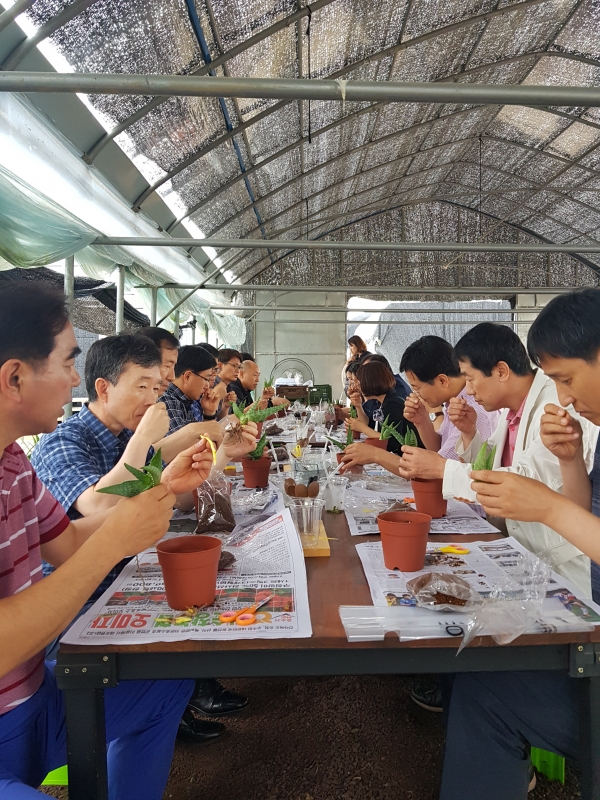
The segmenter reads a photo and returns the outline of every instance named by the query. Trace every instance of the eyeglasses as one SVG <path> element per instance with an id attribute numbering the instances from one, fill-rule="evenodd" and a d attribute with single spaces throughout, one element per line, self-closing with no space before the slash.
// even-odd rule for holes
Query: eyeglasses
<path id="1" fill-rule="evenodd" d="M 239 363 L 235 363 L 235 364 L 230 362 L 226 362 L 222 365 L 227 365 L 231 366 L 234 371 L 239 371 L 241 368 L 241 364 Z"/>
<path id="2" fill-rule="evenodd" d="M 203 375 L 199 373 L 192 371 L 193 374 L 201 378 L 207 383 L 211 382 L 210 381 L 212 376 L 211 374 L 211 377 L 207 378 Z"/>

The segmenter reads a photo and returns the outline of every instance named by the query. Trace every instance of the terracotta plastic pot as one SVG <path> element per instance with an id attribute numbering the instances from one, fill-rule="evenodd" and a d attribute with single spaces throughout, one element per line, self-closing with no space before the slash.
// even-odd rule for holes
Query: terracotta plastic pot
<path id="1" fill-rule="evenodd" d="M 447 500 L 443 500 L 442 489 L 443 479 L 424 480 L 418 479 L 412 479 L 411 485 L 417 511 L 429 515 L 433 518 L 441 518 L 446 514 L 447 508 Z"/>
<path id="2" fill-rule="evenodd" d="M 387 450 L 388 440 L 377 439 L 373 438 L 367 438 L 365 441 L 366 444 L 376 447 L 383 450 Z"/>
<path id="3" fill-rule="evenodd" d="M 355 441 L 359 441 L 361 436 L 361 435 L 359 431 L 353 431 L 353 440 Z"/>
<path id="4" fill-rule="evenodd" d="M 218 565 L 221 553 L 221 541 L 215 537 L 201 536 L 183 536 L 167 540 L 158 544 L 156 548 L 163 575 L 167 600 L 170 607 L 174 609 L 184 609 L 194 606 L 211 605 L 215 599 Z"/>
<path id="5" fill-rule="evenodd" d="M 392 570 L 397 568 L 403 572 L 415 572 L 424 568 L 428 534 L 431 522 L 431 516 L 422 513 L 410 511 L 394 511 L 379 513 L 377 520 L 382 543 L 384 563 L 387 569 Z"/>
<path id="6" fill-rule="evenodd" d="M 260 439 L 262 435 L 263 426 L 263 422 L 258 422 L 257 425 L 257 439 Z"/>
<path id="7" fill-rule="evenodd" d="M 244 479 L 244 484 L 246 488 L 267 488 L 269 479 L 269 472 L 271 465 L 271 457 L 263 455 L 260 459 L 253 460 L 248 458 L 242 458 L 242 464 Z"/>
<path id="8" fill-rule="evenodd" d="M 286 411 L 283 409 L 277 411 L 277 417 L 280 418 L 285 418 L 286 416 Z"/>

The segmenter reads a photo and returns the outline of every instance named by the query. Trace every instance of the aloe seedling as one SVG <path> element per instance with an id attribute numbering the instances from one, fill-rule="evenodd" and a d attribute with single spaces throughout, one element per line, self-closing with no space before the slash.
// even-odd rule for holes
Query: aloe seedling
<path id="1" fill-rule="evenodd" d="M 347 447 L 346 443 L 340 441 L 332 438 L 330 437 L 326 437 L 326 439 L 339 449 L 344 452 L 346 445 Z"/>
<path id="2" fill-rule="evenodd" d="M 263 390 L 272 388 L 273 384 L 272 380 L 265 380 Z"/>
<path id="3" fill-rule="evenodd" d="M 263 434 L 257 444 L 254 450 L 248 453 L 247 457 L 252 460 L 257 460 L 262 458 L 267 442 L 267 438 L 266 434 Z"/>
<path id="4" fill-rule="evenodd" d="M 241 426 L 244 427 L 249 422 L 253 422 L 257 424 L 263 421 L 273 414 L 273 408 L 260 409 L 254 404 L 244 409 L 239 405 L 233 402 L 232 409 L 234 414 L 239 421 Z"/>
<path id="5" fill-rule="evenodd" d="M 382 425 L 380 433 L 380 439 L 388 441 L 391 436 L 397 440 L 401 445 L 406 443 L 404 439 L 397 429 L 399 423 L 389 423 L 389 415 L 388 415 Z"/>
<path id="6" fill-rule="evenodd" d="M 125 497 L 133 497 L 143 492 L 156 486 L 160 483 L 162 474 L 162 465 L 161 450 L 159 449 L 152 458 L 149 464 L 141 469 L 138 469 L 127 464 L 124 465 L 129 472 L 135 476 L 136 480 L 128 481 L 108 487 L 97 489 L 97 492 L 117 495 Z"/>
<path id="7" fill-rule="evenodd" d="M 473 470 L 492 470 L 493 468 L 497 447 L 495 444 L 491 449 L 487 441 L 481 447 L 473 464 Z"/>
<path id="8" fill-rule="evenodd" d="M 350 410 L 350 418 L 355 419 L 359 418 L 358 417 L 357 411 L 355 407 L 351 405 Z"/>
<path id="9" fill-rule="evenodd" d="M 408 428 L 406 433 L 401 443 L 402 444 L 407 446 L 416 447 L 418 446 L 418 441 L 417 437 L 415 433 L 412 429 Z"/>

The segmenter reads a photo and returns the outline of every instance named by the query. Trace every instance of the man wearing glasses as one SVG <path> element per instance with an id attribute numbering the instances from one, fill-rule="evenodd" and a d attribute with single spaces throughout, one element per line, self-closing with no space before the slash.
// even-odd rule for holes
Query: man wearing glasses
<path id="1" fill-rule="evenodd" d="M 174 433 L 190 423 L 199 422 L 203 419 L 200 401 L 205 392 L 209 389 L 216 372 L 216 360 L 213 355 L 200 346 L 189 345 L 181 348 L 174 368 L 175 378 L 159 400 L 165 404 L 169 418 L 169 435 Z"/>

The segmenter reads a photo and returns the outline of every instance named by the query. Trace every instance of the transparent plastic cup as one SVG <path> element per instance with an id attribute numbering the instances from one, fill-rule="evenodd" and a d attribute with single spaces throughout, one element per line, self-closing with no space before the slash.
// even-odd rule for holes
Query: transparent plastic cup
<path id="1" fill-rule="evenodd" d="M 320 525 L 325 505 L 325 501 L 319 498 L 291 498 L 288 507 L 297 530 L 300 536 L 303 547 L 308 548 L 312 548 L 317 546 L 320 533 Z"/>
<path id="2" fill-rule="evenodd" d="M 349 480 L 347 477 L 339 476 L 335 476 L 331 478 L 324 491 L 323 498 L 325 502 L 325 511 L 335 513 L 343 510 L 346 491 Z"/>

